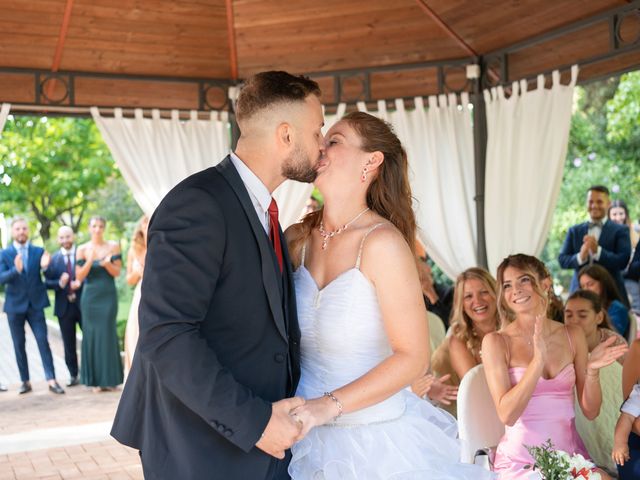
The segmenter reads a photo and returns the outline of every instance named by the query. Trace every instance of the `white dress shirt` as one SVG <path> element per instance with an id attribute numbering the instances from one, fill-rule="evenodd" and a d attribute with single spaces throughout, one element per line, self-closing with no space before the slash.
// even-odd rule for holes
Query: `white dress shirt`
<path id="1" fill-rule="evenodd" d="M 590 254 L 586 259 L 582 259 L 579 251 L 576 255 L 578 265 L 583 265 L 590 261 L 598 261 L 601 255 L 602 247 L 598 244 L 596 254 Z M 605 218 L 601 220 L 603 226 L 597 225 L 589 225 L 587 235 L 595 237 L 597 243 L 598 242 L 604 225 L 609 219 Z M 595 220 L 590 220 L 589 223 L 595 223 Z"/>
<path id="2" fill-rule="evenodd" d="M 248 192 L 257 215 L 267 234 L 269 233 L 270 223 L 268 209 L 272 199 L 271 195 L 268 189 L 264 184 L 234 152 L 230 152 L 230 157 L 232 162 L 239 174 Z"/>

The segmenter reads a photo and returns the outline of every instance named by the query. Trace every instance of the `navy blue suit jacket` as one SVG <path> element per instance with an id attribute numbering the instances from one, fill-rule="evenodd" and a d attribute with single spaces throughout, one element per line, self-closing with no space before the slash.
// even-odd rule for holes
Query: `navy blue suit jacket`
<path id="1" fill-rule="evenodd" d="M 139 312 L 140 334 L 132 367 L 121 397 L 111 434 L 122 443 L 140 449 L 146 477 L 156 479 L 240 479 L 263 480 L 274 478 L 269 473 L 274 459 L 254 446 L 270 419 L 273 402 L 294 395 L 300 375 L 299 350 L 300 333 L 297 321 L 295 294 L 286 243 L 281 231 L 285 270 L 282 275 L 274 251 L 241 178 L 228 157 L 217 166 L 192 175 L 170 191 L 157 208 L 149 224 L 148 244 Z"/>
<path id="2" fill-rule="evenodd" d="M 40 262 L 44 251 L 41 247 L 37 247 L 29 244 L 28 251 L 28 261 L 27 268 L 20 273 L 15 269 L 14 260 L 18 253 L 12 244 L 0 253 L 0 283 L 5 284 L 5 298 L 4 311 L 8 314 L 15 314 L 26 313 L 30 308 L 38 310 L 43 309 L 50 305 L 41 274 Z"/>
<path id="3" fill-rule="evenodd" d="M 629 265 L 627 273 L 625 278 L 631 279 L 636 281 L 640 281 L 640 248 L 636 247 L 633 257 Z"/>
<path id="4" fill-rule="evenodd" d="M 69 286 L 71 279 L 75 279 L 75 273 L 72 268 L 72 275 L 70 280 L 64 288 L 60 287 L 59 282 L 61 275 L 67 271 L 64 255 L 59 251 L 53 255 L 49 266 L 45 272 L 45 281 L 47 288 L 55 290 L 55 295 L 54 314 L 59 318 L 63 316 L 71 304 L 68 299 L 68 294 L 70 293 Z M 76 304 L 79 304 L 82 287 L 76 293 Z"/>
<path id="5" fill-rule="evenodd" d="M 622 271 L 626 268 L 630 258 L 631 250 L 629 231 L 627 225 L 619 225 L 611 221 L 605 221 L 597 244 L 602 247 L 599 259 L 596 263 L 607 269 L 614 279 L 624 301 L 628 303 L 627 296 L 622 275 Z M 566 269 L 574 268 L 575 272 L 571 282 L 570 291 L 572 292 L 579 288 L 577 273 L 585 264 L 579 266 L 576 257 L 583 243 L 584 236 L 588 234 L 589 223 L 585 222 L 571 227 L 568 232 L 558 258 L 560 265 Z"/>

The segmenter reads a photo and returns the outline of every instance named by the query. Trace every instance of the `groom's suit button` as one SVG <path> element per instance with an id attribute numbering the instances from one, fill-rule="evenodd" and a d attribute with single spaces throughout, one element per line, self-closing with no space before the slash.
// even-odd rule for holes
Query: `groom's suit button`
<path id="1" fill-rule="evenodd" d="M 225 431 L 225 426 L 221 424 L 217 426 L 217 430 L 222 433 L 223 432 Z"/>
<path id="2" fill-rule="evenodd" d="M 285 356 L 281 353 L 276 353 L 274 356 L 274 360 L 278 363 L 283 363 L 285 359 Z"/>
<path id="3" fill-rule="evenodd" d="M 233 435 L 233 431 L 229 429 L 228 429 L 224 431 L 224 435 L 227 437 L 231 437 Z"/>

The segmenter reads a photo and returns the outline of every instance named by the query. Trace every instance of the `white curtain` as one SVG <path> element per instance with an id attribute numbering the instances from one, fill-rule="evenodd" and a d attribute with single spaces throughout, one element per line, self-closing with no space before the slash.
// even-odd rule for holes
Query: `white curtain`
<path id="1" fill-rule="evenodd" d="M 161 118 L 159 110 L 152 110 L 151 118 L 144 118 L 142 109 L 135 109 L 134 118 L 125 118 L 121 108 L 116 108 L 113 117 L 102 117 L 97 107 L 91 107 L 91 113 L 125 180 L 132 191 L 134 197 L 144 212 L 149 216 L 164 196 L 172 187 L 191 174 L 219 163 L 230 151 L 229 123 L 226 112 L 211 112 L 209 120 L 199 120 L 197 112 L 192 111 L 188 121 L 179 120 L 179 112 L 173 109 L 170 120 Z"/>
<path id="2" fill-rule="evenodd" d="M 312 184 L 307 184 L 291 180 L 286 180 L 283 184 L 276 189 L 273 195 L 279 207 L 279 220 L 283 230 L 292 224 L 298 222 L 302 215 L 304 207 L 314 188 Z M 324 120 L 323 135 L 335 123 L 343 116 L 346 109 L 346 104 L 340 104 L 335 114 L 329 115 L 325 114 Z"/>
<path id="3" fill-rule="evenodd" d="M 537 80 L 537 88 L 527 92 L 527 81 L 513 82 L 511 96 L 506 99 L 503 87 L 493 88 L 484 92 L 486 105 L 488 134 L 485 187 L 485 223 L 488 266 L 493 274 L 504 257 L 514 253 L 524 253 L 537 256 L 541 253 L 547 238 L 560 189 L 568 143 L 574 88 L 578 74 L 578 66 L 573 66 L 571 73 L 571 83 L 565 86 L 560 83 L 560 74 L 556 70 L 552 75 L 552 88 L 544 89 L 545 79 L 541 74 Z"/>
<path id="4" fill-rule="evenodd" d="M 475 184 L 473 137 L 468 93 L 462 93 L 459 101 L 455 94 L 428 97 L 428 109 L 422 97 L 414 98 L 415 108 L 406 111 L 403 99 L 395 100 L 395 111 L 387 111 L 386 101 L 379 101 L 377 112 L 369 112 L 391 123 L 406 149 L 410 166 L 412 191 L 415 199 L 414 206 L 419 229 L 419 236 L 426 246 L 428 254 L 452 280 L 465 269 L 477 265 L 476 246 L 477 233 L 474 198 Z M 359 110 L 366 111 L 366 104 L 358 103 Z"/>
<path id="5" fill-rule="evenodd" d="M 0 137 L 2 136 L 2 132 L 7 118 L 8 117 L 11 105 L 8 103 L 2 103 L 0 106 Z"/>

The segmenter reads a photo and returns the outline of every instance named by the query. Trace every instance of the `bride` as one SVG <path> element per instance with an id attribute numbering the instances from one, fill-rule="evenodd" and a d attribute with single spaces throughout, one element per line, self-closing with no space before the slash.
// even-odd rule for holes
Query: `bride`
<path id="1" fill-rule="evenodd" d="M 386 123 L 366 113 L 354 112 L 347 115 L 329 130 L 325 138 L 325 153 L 319 164 L 316 186 L 324 196 L 324 208 L 305 217 L 302 222 L 289 228 L 286 234 L 293 262 L 301 340 L 301 380 L 296 394 L 308 400 L 290 414 L 303 425 L 303 439 L 293 446 L 289 472 L 294 480 L 403 479 L 436 479 L 491 478 L 489 472 L 474 466 L 460 464 L 456 424 L 452 417 L 407 391 L 405 387 L 427 371 L 429 359 L 427 320 L 413 250 L 416 226 L 413 212 L 406 154 L 398 139 Z"/>

